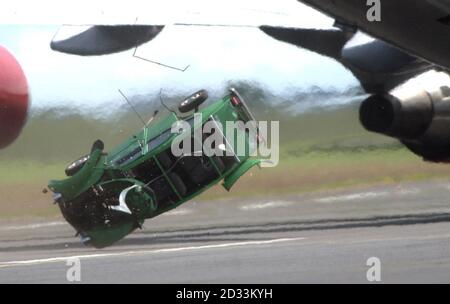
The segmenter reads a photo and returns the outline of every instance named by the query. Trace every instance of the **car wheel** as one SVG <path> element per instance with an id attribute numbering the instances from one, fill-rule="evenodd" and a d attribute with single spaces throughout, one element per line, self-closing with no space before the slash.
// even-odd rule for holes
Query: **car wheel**
<path id="1" fill-rule="evenodd" d="M 185 113 L 196 109 L 208 98 L 208 94 L 206 90 L 200 90 L 182 101 L 178 107 L 178 109 L 181 113 Z"/>
<path id="2" fill-rule="evenodd" d="M 76 174 L 84 165 L 88 160 L 89 159 L 89 155 L 86 155 L 82 157 L 69 164 L 65 170 L 65 174 L 68 176 L 72 176 Z"/>

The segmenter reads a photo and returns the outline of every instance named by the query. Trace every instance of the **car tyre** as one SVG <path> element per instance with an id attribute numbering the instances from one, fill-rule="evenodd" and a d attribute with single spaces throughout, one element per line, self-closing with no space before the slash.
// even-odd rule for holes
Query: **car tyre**
<path id="1" fill-rule="evenodd" d="M 70 164 L 69 164 L 65 170 L 65 174 L 68 176 L 72 176 L 76 174 L 84 165 L 88 160 L 89 159 L 89 155 L 86 155 L 74 161 Z"/>
<path id="2" fill-rule="evenodd" d="M 206 90 L 201 90 L 193 94 L 181 102 L 179 106 L 178 105 L 178 110 L 182 113 L 186 113 L 190 111 L 195 110 L 208 98 L 208 94 Z"/>

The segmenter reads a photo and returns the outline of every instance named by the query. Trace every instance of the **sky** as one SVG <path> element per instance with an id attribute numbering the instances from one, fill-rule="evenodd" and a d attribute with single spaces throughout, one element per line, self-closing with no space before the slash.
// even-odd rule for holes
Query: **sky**
<path id="1" fill-rule="evenodd" d="M 122 89 L 126 95 L 143 94 L 155 94 L 160 91 L 187 94 L 202 88 L 221 90 L 227 82 L 238 81 L 256 82 L 277 94 L 286 94 L 293 88 L 306 90 L 312 86 L 343 89 L 358 83 L 349 71 L 333 60 L 273 39 L 259 30 L 257 26 L 262 24 L 294 26 L 312 28 L 330 28 L 333 23 L 331 19 L 294 0 L 225 1 L 160 1 L 157 7 L 154 1 L 145 1 L 152 6 L 144 9 L 131 0 L 126 8 L 120 6 L 98 5 L 91 14 L 58 7 L 42 10 L 50 0 L 44 0 L 34 12 L 35 19 L 27 18 L 34 7 L 22 6 L 23 1 L 17 1 L 14 7 L 3 9 L 0 20 L 11 24 L 0 24 L 0 44 L 8 48 L 17 58 L 27 75 L 32 97 L 32 107 L 36 109 L 66 106 L 85 108 L 102 105 L 113 107 L 122 103 L 117 90 Z M 77 25 L 100 23 L 129 23 L 137 18 L 137 23 L 168 24 L 155 39 L 139 47 L 136 54 L 147 59 L 181 68 L 190 67 L 184 72 L 171 69 L 133 58 L 133 50 L 106 56 L 83 57 L 53 52 L 48 45 L 57 32 L 56 39 L 60 39 L 67 33 L 85 28 Z M 213 27 L 172 25 L 179 23 L 205 23 L 247 25 L 251 27 Z M 186 2 L 193 4 L 187 7 Z"/>

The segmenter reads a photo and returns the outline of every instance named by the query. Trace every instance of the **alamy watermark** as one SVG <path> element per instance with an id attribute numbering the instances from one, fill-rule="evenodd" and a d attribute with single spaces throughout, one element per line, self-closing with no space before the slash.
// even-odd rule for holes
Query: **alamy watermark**
<path id="1" fill-rule="evenodd" d="M 381 282 L 381 260 L 377 257 L 370 257 L 366 262 L 366 266 L 370 267 L 369 268 L 366 273 L 366 277 L 369 282 Z"/>
<path id="2" fill-rule="evenodd" d="M 279 121 L 269 121 L 249 121 L 244 123 L 243 121 L 226 121 L 225 126 L 218 120 L 211 118 L 202 124 L 202 113 L 194 113 L 193 125 L 186 121 L 182 120 L 176 122 L 172 125 L 171 132 L 179 135 L 172 141 L 171 151 L 174 156 L 178 157 L 190 155 L 200 156 L 203 155 L 210 157 L 214 156 L 249 157 L 259 157 L 264 160 L 261 164 L 261 167 L 275 167 L 279 162 Z M 193 134 L 193 136 L 187 136 L 187 134 Z"/>
<path id="3" fill-rule="evenodd" d="M 367 6 L 369 6 L 369 8 L 366 15 L 368 21 L 371 22 L 381 22 L 381 0 L 367 0 Z"/>
<path id="4" fill-rule="evenodd" d="M 66 278 L 68 282 L 81 282 L 81 261 L 78 257 L 74 257 L 72 258 L 68 258 L 66 262 L 66 266 L 70 267 L 69 268 L 66 273 Z"/>

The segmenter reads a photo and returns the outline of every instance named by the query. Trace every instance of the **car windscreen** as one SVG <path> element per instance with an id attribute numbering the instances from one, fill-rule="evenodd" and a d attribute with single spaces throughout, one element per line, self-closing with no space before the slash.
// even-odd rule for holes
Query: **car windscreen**
<path id="1" fill-rule="evenodd" d="M 159 135 L 149 140 L 147 144 L 148 150 L 149 151 L 151 151 L 158 147 L 170 138 L 172 135 L 171 129 L 168 129 L 164 131 Z"/>
<path id="2" fill-rule="evenodd" d="M 141 151 L 142 151 L 141 147 L 138 147 L 131 152 L 120 158 L 115 161 L 114 162 L 115 165 L 123 165 L 131 162 L 136 159 L 141 155 Z"/>

